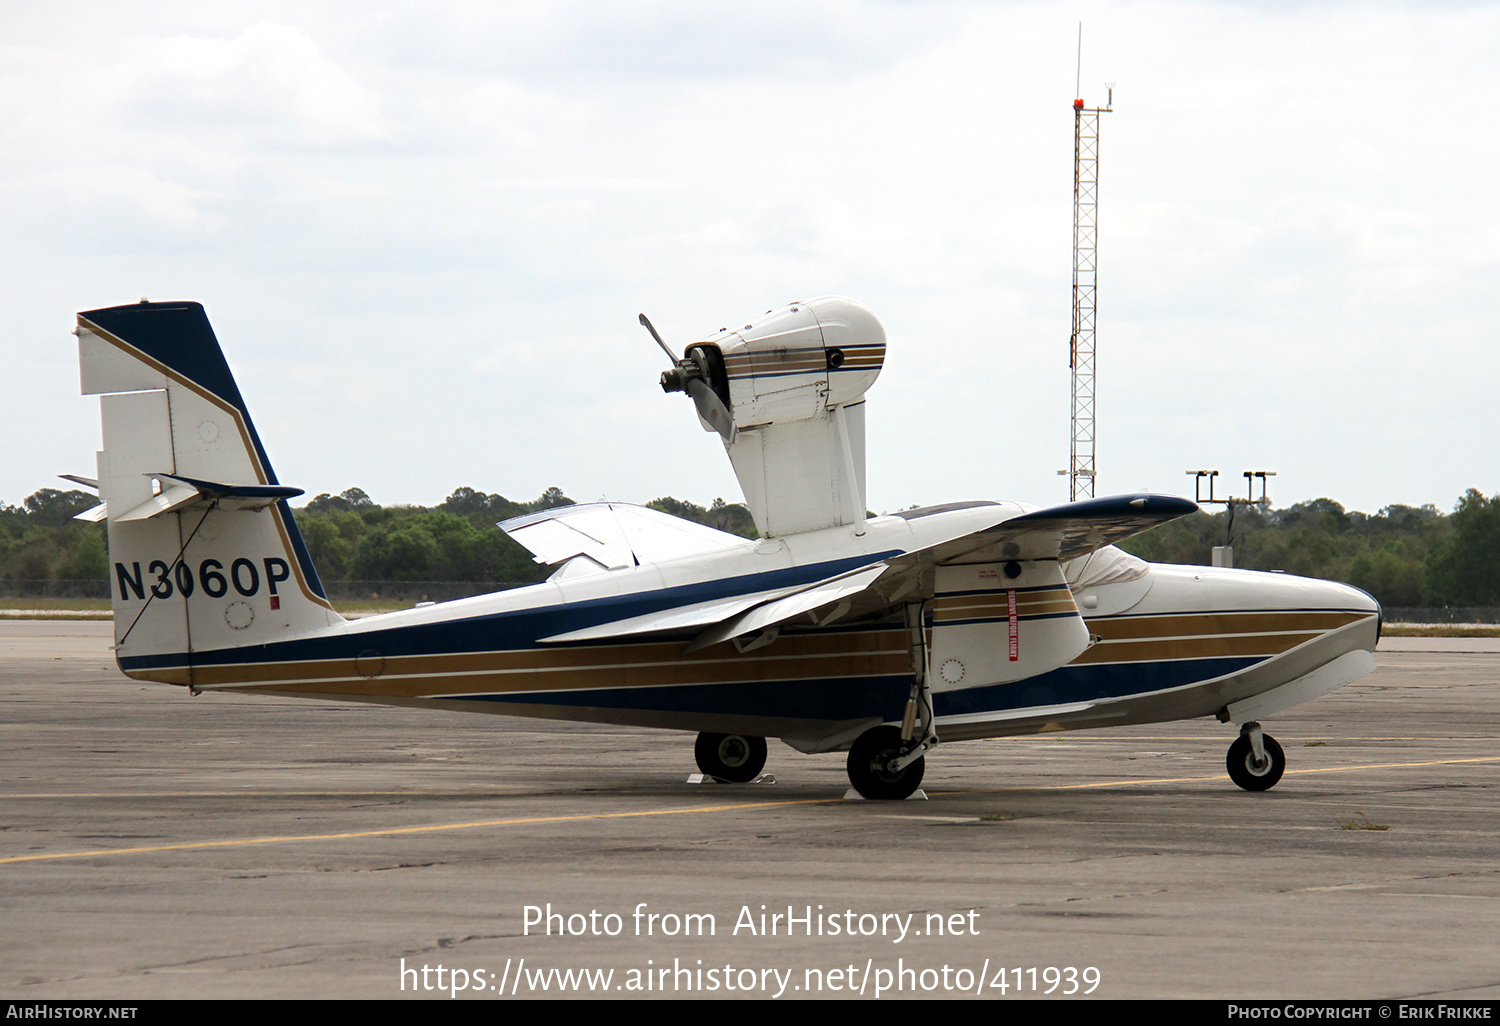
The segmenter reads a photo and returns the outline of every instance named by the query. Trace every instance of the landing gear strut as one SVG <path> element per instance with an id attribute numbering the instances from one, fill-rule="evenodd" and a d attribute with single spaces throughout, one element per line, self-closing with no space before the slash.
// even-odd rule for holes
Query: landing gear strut
<path id="1" fill-rule="evenodd" d="M 761 773 L 767 758 L 767 746 L 764 737 L 729 734 L 699 733 L 695 746 L 695 756 L 698 767 L 706 775 L 730 783 L 749 783 Z"/>
<path id="2" fill-rule="evenodd" d="M 852 785 L 866 799 L 900 800 L 911 796 L 919 787 L 924 773 L 925 753 L 937 745 L 939 739 L 935 729 L 932 690 L 926 675 L 927 652 L 922 602 L 907 603 L 904 610 L 913 680 L 901 728 L 884 724 L 867 730 L 851 746 L 846 769 Z"/>
<path id="3" fill-rule="evenodd" d="M 1262 733 L 1259 722 L 1249 722 L 1242 725 L 1240 737 L 1229 748 L 1226 761 L 1228 773 L 1235 784 L 1248 791 L 1264 791 L 1274 786 L 1281 778 L 1285 769 L 1285 757 L 1282 747 L 1270 736 Z"/>

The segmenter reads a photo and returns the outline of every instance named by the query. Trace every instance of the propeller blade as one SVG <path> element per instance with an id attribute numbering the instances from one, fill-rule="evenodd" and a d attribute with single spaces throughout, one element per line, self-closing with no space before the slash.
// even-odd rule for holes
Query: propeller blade
<path id="1" fill-rule="evenodd" d="M 671 362 L 674 366 L 678 363 L 678 359 L 671 349 L 662 339 L 650 321 L 643 312 L 639 316 L 639 323 L 646 328 L 656 342 L 666 354 Z"/>
<path id="2" fill-rule="evenodd" d="M 699 415 L 704 421 L 718 431 L 726 442 L 730 440 L 734 430 L 732 414 L 719 397 L 707 383 L 698 378 L 691 378 L 686 383 L 686 390 L 693 399 Z"/>

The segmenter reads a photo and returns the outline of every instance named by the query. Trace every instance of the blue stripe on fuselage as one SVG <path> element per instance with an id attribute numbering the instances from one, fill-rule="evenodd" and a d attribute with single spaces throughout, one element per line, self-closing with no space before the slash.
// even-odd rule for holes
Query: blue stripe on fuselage
<path id="1" fill-rule="evenodd" d="M 436 696 L 452 701 L 471 701 L 835 721 L 876 717 L 885 720 L 899 720 L 910 688 L 911 675 L 740 682 L 721 684 Z M 1129 697 L 1178 688 L 1234 673 L 1260 661 L 1264 658 L 1226 658 L 1067 666 L 1016 682 L 934 694 L 935 711 L 939 717 L 985 713 Z"/>
<path id="2" fill-rule="evenodd" d="M 934 697 L 937 716 L 948 716 L 1122 698 L 1178 688 L 1233 673 L 1262 661 L 1266 657 L 1226 657 L 1218 658 L 1103 664 L 1068 665 L 1019 681 L 958 691 L 937 693 Z"/>
<path id="3" fill-rule="evenodd" d="M 820 720 L 900 719 L 910 686 L 910 675 L 826 679 L 763 681 L 637 688 L 605 688 L 585 690 L 438 696 L 446 700 L 564 706 Z"/>
<path id="4" fill-rule="evenodd" d="M 497 612 L 453 620 L 210 651 L 124 657 L 119 662 L 124 671 L 188 666 L 229 665 L 355 658 L 371 650 L 384 657 L 423 656 L 532 649 L 566 649 L 567 645 L 538 645 L 537 639 L 706 601 L 777 588 L 812 583 L 901 554 L 899 549 L 803 566 L 589 600 Z M 628 640 L 649 640 L 643 636 Z"/>

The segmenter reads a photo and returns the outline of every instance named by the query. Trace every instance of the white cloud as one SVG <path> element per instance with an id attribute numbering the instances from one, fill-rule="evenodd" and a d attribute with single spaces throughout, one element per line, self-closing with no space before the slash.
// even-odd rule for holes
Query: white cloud
<path id="1" fill-rule="evenodd" d="M 229 39 L 182 36 L 137 38 L 128 44 L 128 78 L 119 97 L 120 104 L 140 127 L 157 132 L 208 132 L 216 137 L 226 130 L 250 130 L 266 142 L 313 146 L 337 146 L 389 139 L 391 133 L 381 120 L 379 97 L 322 54 L 316 43 L 296 28 L 262 21 Z"/>
<path id="2" fill-rule="evenodd" d="M 321 492 L 357 484 L 388 501 L 435 502 L 458 484 L 529 496 L 549 485 L 628 498 L 732 496 L 727 467 L 686 411 L 655 390 L 658 354 L 633 319 L 645 309 L 674 343 L 796 297 L 838 292 L 872 306 L 892 337 L 888 368 L 870 395 L 872 504 L 881 509 L 960 497 L 1059 498 L 1066 452 L 1071 110 L 1077 13 L 1042 4 L 829 2 L 750 6 L 678 3 L 364 4 L 246 0 L 237 6 L 143 4 L 82 20 L 45 5 L 0 30 L 0 266 L 12 316 L 4 355 L 17 364 L 55 334 L 46 388 L 71 391 L 64 336 L 70 311 L 152 294 L 207 302 L 283 477 Z M 1278 500 L 1330 494 L 1354 506 L 1450 501 L 1469 485 L 1500 491 L 1500 468 L 1449 440 L 1475 436 L 1499 376 L 1494 338 L 1497 202 L 1483 174 L 1498 154 L 1482 120 L 1500 13 L 1489 9 L 1128 3 L 1085 5 L 1085 97 L 1100 99 L 1099 78 L 1120 82 L 1104 129 L 1100 298 L 1102 487 L 1181 489 L 1186 466 L 1279 468 Z M 91 450 L 92 425 L 65 428 L 0 466 L 0 497 L 13 502 Z M 0 428 L 25 433 L 56 414 L 7 389 Z M 1379 451 L 1380 475 L 1347 455 Z"/>

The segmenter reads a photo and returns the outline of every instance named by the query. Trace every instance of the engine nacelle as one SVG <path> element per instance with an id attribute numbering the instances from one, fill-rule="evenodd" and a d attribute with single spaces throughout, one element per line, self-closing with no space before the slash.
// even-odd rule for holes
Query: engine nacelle
<path id="1" fill-rule="evenodd" d="M 866 308 L 842 298 L 824 297 L 777 309 L 737 330 L 728 329 L 688 346 L 686 356 L 732 415 L 732 431 L 706 419 L 700 402 L 700 421 L 706 430 L 719 430 L 761 535 L 774 536 L 862 522 L 865 515 L 864 396 L 883 366 L 886 343 L 884 328 Z"/>
<path id="2" fill-rule="evenodd" d="M 830 407 L 857 404 L 881 371 L 886 347 L 885 332 L 876 318 L 865 308 L 842 298 L 830 297 L 790 304 L 736 330 L 725 330 L 689 348 L 714 346 L 721 353 L 728 389 L 727 401 L 739 429 L 806 419 L 825 413 Z"/>

